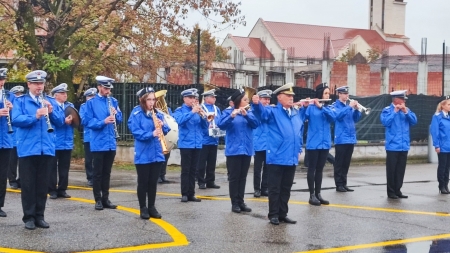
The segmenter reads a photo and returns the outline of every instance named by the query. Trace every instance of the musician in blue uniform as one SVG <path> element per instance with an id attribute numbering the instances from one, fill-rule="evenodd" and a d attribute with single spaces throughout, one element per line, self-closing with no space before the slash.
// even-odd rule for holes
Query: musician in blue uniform
<path id="1" fill-rule="evenodd" d="M 164 164 L 163 164 L 161 169 L 159 178 L 158 179 L 158 183 L 162 184 L 166 184 L 172 182 L 169 180 L 165 178 L 166 174 L 168 161 L 170 157 L 171 151 L 170 151 L 166 154 L 164 154 L 165 160 Z M 170 107 L 167 108 L 167 109 L 170 116 L 174 115 L 173 114 L 172 111 Z"/>
<path id="2" fill-rule="evenodd" d="M 93 185 L 93 159 L 92 154 L 90 148 L 90 130 L 87 126 L 85 118 L 86 110 L 86 103 L 83 103 L 80 107 L 80 116 L 83 127 L 83 141 L 85 157 L 85 169 L 87 181 L 87 185 L 92 187 Z M 84 97 L 86 98 L 86 102 L 93 98 L 97 95 L 97 89 L 95 88 L 90 88 L 84 92 Z"/>
<path id="3" fill-rule="evenodd" d="M 355 144 L 357 144 L 355 123 L 359 121 L 361 117 L 361 113 L 358 109 L 358 102 L 355 100 L 350 101 L 347 106 L 347 102 L 349 99 L 348 90 L 348 86 L 343 86 L 336 89 L 338 93 L 339 98 L 333 105 L 336 112 L 336 117 L 334 133 L 335 153 L 334 172 L 334 176 L 336 188 L 336 191 L 341 192 L 352 192 L 353 190 L 347 186 L 347 177 Z"/>
<path id="4" fill-rule="evenodd" d="M 179 147 L 181 158 L 181 191 L 182 197 L 181 202 L 186 202 L 191 201 L 196 202 L 200 202 L 201 200 L 195 197 L 195 173 L 203 141 L 203 129 L 207 128 L 207 124 L 206 115 L 201 116 L 198 114 L 205 114 L 198 102 L 198 89 L 193 88 L 182 91 L 180 96 L 183 96 L 183 105 L 175 110 L 173 116 L 177 123 L 179 128 L 178 149 Z"/>
<path id="5" fill-rule="evenodd" d="M 432 137 L 433 145 L 438 156 L 438 164 L 437 173 L 438 187 L 440 194 L 449 194 L 448 185 L 449 181 L 450 159 L 450 119 L 449 115 L 450 107 L 450 96 L 446 96 L 438 105 L 436 111 L 432 118 L 431 124 L 430 131 Z"/>
<path id="6" fill-rule="evenodd" d="M 255 151 L 254 162 L 253 186 L 254 188 L 254 197 L 258 198 L 261 196 L 268 196 L 268 187 L 267 180 L 268 174 L 267 170 L 266 157 L 267 142 L 271 140 L 267 140 L 267 127 L 265 119 L 260 119 L 259 125 L 253 132 L 253 142 Z M 260 103 L 264 106 L 269 106 L 272 93 L 272 90 L 262 90 L 257 93 L 258 98 Z"/>
<path id="7" fill-rule="evenodd" d="M 56 138 L 55 155 L 50 174 L 49 191 L 50 199 L 55 199 L 59 197 L 64 198 L 70 198 L 66 191 L 68 186 L 70 164 L 71 160 L 71 155 L 74 144 L 73 137 L 73 129 L 71 125 L 72 121 L 72 116 L 70 115 L 64 118 L 65 123 L 59 127 L 55 127 Z M 51 93 L 55 99 L 58 105 L 63 111 L 69 106 L 74 108 L 73 104 L 67 101 L 68 86 L 65 82 L 51 89 Z"/>
<path id="8" fill-rule="evenodd" d="M 154 88 L 148 87 L 140 91 L 139 96 L 140 107 L 133 110 L 128 120 L 128 126 L 135 139 L 135 153 L 134 162 L 136 167 L 138 178 L 137 194 L 140 207 L 140 215 L 141 219 L 158 218 L 162 217 L 155 207 L 155 200 L 158 180 L 161 168 L 165 161 L 163 150 L 160 137 L 165 141 L 163 136 L 167 134 L 170 130 L 164 119 L 164 114 L 154 107 L 156 101 Z M 158 122 L 155 122 L 154 116 Z"/>
<path id="9" fill-rule="evenodd" d="M 202 149 L 200 153 L 197 170 L 197 178 L 199 189 L 203 189 L 210 188 L 218 189 L 221 187 L 215 184 L 215 172 L 217 156 L 217 152 L 219 140 L 220 132 L 216 122 L 220 119 L 221 113 L 220 109 L 215 105 L 216 97 L 215 92 L 215 88 L 201 94 L 204 102 L 201 106 L 203 110 L 208 115 L 212 115 L 213 119 L 208 122 L 207 128 L 203 128 L 203 134 Z"/>
<path id="10" fill-rule="evenodd" d="M 392 199 L 405 198 L 409 196 L 402 194 L 401 189 L 403 182 L 407 160 L 407 155 L 410 148 L 410 127 L 417 124 L 417 116 L 405 105 L 406 95 L 406 90 L 397 91 L 391 92 L 392 101 L 391 105 L 384 108 L 380 116 L 381 122 L 385 128 L 385 137 L 386 161 L 387 192 L 388 198 Z"/>
<path id="11" fill-rule="evenodd" d="M 326 83 L 321 83 L 316 87 L 314 103 L 310 104 L 307 109 L 305 115 L 305 119 L 308 120 L 308 128 L 306 148 L 308 153 L 308 166 L 307 179 L 310 195 L 309 204 L 319 206 L 322 204 L 326 205 L 330 202 L 322 198 L 321 193 L 321 189 L 323 173 L 323 169 L 331 146 L 331 131 L 330 124 L 334 122 L 336 117 L 336 114 L 333 106 L 327 105 L 326 101 L 321 102 L 317 99 L 329 99 L 330 91 Z"/>
<path id="12" fill-rule="evenodd" d="M 44 219 L 44 214 L 47 197 L 51 163 L 55 155 L 56 134 L 51 131 L 56 127 L 61 127 L 64 123 L 64 113 L 53 98 L 48 96 L 43 95 L 45 80 L 47 73 L 41 70 L 36 70 L 26 75 L 28 89 L 29 93 L 23 96 L 15 98 L 12 114 L 12 124 L 17 127 L 16 137 L 19 160 L 19 172 L 21 180 L 21 192 L 22 206 L 24 215 L 22 219 L 25 224 L 25 228 L 31 230 L 35 229 L 36 227 L 49 228 L 49 224 Z"/>
<path id="13" fill-rule="evenodd" d="M 251 209 L 244 202 L 244 197 L 246 180 L 252 156 L 254 155 L 253 140 L 253 130 L 257 128 L 259 123 L 258 121 L 251 111 L 252 110 L 247 111 L 245 107 L 249 105 L 249 99 L 243 90 L 237 90 L 231 97 L 234 107 L 223 111 L 222 116 L 218 122 L 218 125 L 221 129 L 226 131 L 226 143 L 225 152 L 227 167 L 229 174 L 229 190 L 232 206 L 232 212 L 238 213 L 243 212 L 251 212 Z"/>
<path id="14" fill-rule="evenodd" d="M 293 108 L 293 97 L 295 94 L 292 89 L 293 83 L 288 83 L 275 90 L 273 94 L 277 95 L 278 102 L 276 106 L 264 106 L 259 97 L 255 95 L 252 100 L 255 115 L 262 121 L 266 122 L 267 130 L 266 162 L 268 171 L 269 203 L 269 210 L 268 217 L 271 224 L 277 225 L 281 222 L 293 224 L 297 222 L 287 217 L 288 211 L 288 202 L 290 198 L 290 193 L 294 178 L 299 155 L 301 151 L 303 140 L 303 126 L 305 109 L 301 106 L 300 110 Z"/>
<path id="15" fill-rule="evenodd" d="M 17 127 L 13 126 L 13 132 L 11 136 L 12 136 L 13 142 L 13 149 L 11 150 L 9 162 L 8 178 L 10 187 L 12 189 L 17 189 L 21 187 L 20 184 L 20 175 L 18 175 L 18 163 L 17 146 L 16 137 Z M 24 91 L 24 87 L 22 86 L 14 86 L 10 91 L 10 100 L 14 105 L 14 101 L 16 97 L 19 97 L 23 95 Z"/>
<path id="16" fill-rule="evenodd" d="M 13 140 L 12 135 L 9 131 L 9 128 L 12 128 L 11 123 L 11 117 L 10 111 L 13 107 L 12 103 L 8 99 L 8 92 L 4 89 L 4 85 L 6 80 L 7 74 L 7 68 L 1 68 L 0 71 L 0 162 L 1 160 L 0 169 L 0 217 L 5 217 L 8 215 L 1 209 L 4 205 L 7 183 L 7 177 L 9 166 L 10 155 L 12 151 L 13 145 Z"/>
<path id="17" fill-rule="evenodd" d="M 110 96 L 113 85 L 114 79 L 103 76 L 96 76 L 98 94 L 86 103 L 85 125 L 90 129 L 90 147 L 94 161 L 93 190 L 95 201 L 95 210 L 103 210 L 103 208 L 115 209 L 118 207 L 110 202 L 109 198 L 110 178 L 113 163 L 116 153 L 116 139 L 118 135 L 117 129 L 117 125 L 122 122 L 122 113 L 119 108 L 118 101 L 114 97 Z"/>

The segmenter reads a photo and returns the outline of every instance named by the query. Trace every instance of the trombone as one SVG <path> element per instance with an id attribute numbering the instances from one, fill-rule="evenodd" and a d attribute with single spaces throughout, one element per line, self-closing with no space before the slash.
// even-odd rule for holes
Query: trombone
<path id="1" fill-rule="evenodd" d="M 360 111 L 360 112 L 364 112 L 367 115 L 369 115 L 371 111 L 371 108 L 367 108 L 363 106 L 359 103 L 357 103 L 356 109 Z M 354 101 L 354 99 L 349 99 L 349 103 L 350 102 Z"/>

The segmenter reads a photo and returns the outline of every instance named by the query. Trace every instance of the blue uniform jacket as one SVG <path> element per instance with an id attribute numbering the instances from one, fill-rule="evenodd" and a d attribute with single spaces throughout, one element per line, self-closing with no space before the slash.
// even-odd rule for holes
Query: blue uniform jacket
<path id="1" fill-rule="evenodd" d="M 91 130 L 87 127 L 86 116 L 86 103 L 84 103 L 80 106 L 80 110 L 79 112 L 81 120 L 81 123 L 83 127 L 83 142 L 85 143 L 89 143 L 90 141 L 90 132 Z"/>
<path id="2" fill-rule="evenodd" d="M 313 104 L 311 104 L 306 108 L 305 118 L 308 122 L 308 127 L 306 149 L 308 150 L 327 149 L 331 149 L 331 134 L 330 123 L 333 123 L 335 121 L 336 115 L 334 107 L 332 106 L 323 105 L 322 108 L 319 108 Z"/>
<path id="3" fill-rule="evenodd" d="M 13 134 L 8 133 L 7 117 L 5 116 L 1 116 L 0 119 L 0 148 L 12 148 L 13 146 Z M 5 108 L 5 104 L 2 98 L 2 100 L 0 103 L 0 109 L 1 109 Z M 10 120 L 12 123 L 11 111 L 10 113 Z M 4 96 L 1 94 L 0 92 L 0 96 Z M 8 94 L 8 92 L 5 93 Z M 16 130 L 14 129 L 13 129 L 14 131 Z"/>
<path id="4" fill-rule="evenodd" d="M 222 115 L 218 123 L 219 128 L 226 131 L 226 140 L 225 155 L 228 156 L 243 155 L 252 156 L 254 155 L 253 138 L 253 129 L 257 129 L 259 122 L 254 115 L 252 111 L 248 111 L 246 116 L 242 116 L 241 114 L 237 114 L 233 119 L 230 114 L 233 112 L 234 108 L 226 108 L 222 113 Z"/>
<path id="5" fill-rule="evenodd" d="M 13 133 L 11 135 L 13 143 L 13 147 L 17 147 L 16 132 L 17 134 L 17 127 L 13 125 L 12 128 L 13 126 Z M 9 100 L 12 104 L 13 102 L 13 107 L 15 104 L 15 102 L 16 96 L 12 93 L 10 91 L 9 95 L 10 93 Z M 12 118 L 11 116 L 11 120 L 12 122 Z M 21 96 L 23 96 L 22 94 Z"/>
<path id="6" fill-rule="evenodd" d="M 266 160 L 267 164 L 271 164 L 291 166 L 298 164 L 298 156 L 301 151 L 303 140 L 303 125 L 305 113 L 304 107 L 299 110 L 292 108 L 291 109 L 290 117 L 279 102 L 275 107 L 269 106 L 264 106 L 260 103 L 257 105 L 253 105 L 255 115 L 261 120 L 267 122 L 267 142 Z"/>
<path id="7" fill-rule="evenodd" d="M 208 122 L 200 117 L 201 116 L 197 113 L 192 112 L 192 107 L 190 107 L 185 104 L 184 103 L 181 107 L 177 108 L 173 114 L 173 116 L 177 123 L 179 129 L 178 148 L 202 148 L 203 138 L 203 133 L 204 129 L 208 127 Z"/>
<path id="8" fill-rule="evenodd" d="M 220 109 L 216 107 L 217 111 L 217 115 L 215 116 L 214 120 L 210 122 L 208 122 L 207 126 L 208 127 L 203 129 L 203 140 L 202 144 L 205 145 L 218 145 L 219 141 L 219 138 L 216 138 L 209 136 L 209 133 L 208 128 L 213 127 L 213 121 L 215 122 L 217 128 L 217 123 L 221 116 L 221 112 Z M 205 103 L 202 107 L 204 110 L 203 106 L 205 106 L 207 109 L 206 113 L 207 112 L 211 113 L 215 113 L 215 110 L 214 105 L 206 104 Z"/>
<path id="9" fill-rule="evenodd" d="M 417 123 L 417 117 L 413 112 L 408 109 L 408 113 L 406 114 L 401 111 L 395 112 L 393 103 L 389 106 L 384 108 L 380 116 L 381 121 L 385 128 L 385 149 L 389 151 L 409 151 L 410 147 L 410 133 L 409 128 Z"/>
<path id="10" fill-rule="evenodd" d="M 336 113 L 336 117 L 334 133 L 335 134 L 334 141 L 335 144 L 357 144 L 355 123 L 359 121 L 361 117 L 361 112 L 343 103 L 338 99 L 333 105 L 335 109 Z"/>
<path id="11" fill-rule="evenodd" d="M 55 149 L 56 137 L 55 132 L 49 133 L 47 131 L 48 129 L 45 116 L 38 119 L 36 117 L 36 113 L 37 109 L 41 108 L 41 105 L 28 94 L 27 94 L 15 99 L 12 114 L 12 124 L 17 127 L 16 137 L 18 157 L 23 157 L 37 155 L 46 155 L 55 156 Z M 60 127 L 64 124 L 64 113 L 52 97 L 46 96 L 45 99 L 51 103 L 53 108 L 53 112 L 48 114 L 53 128 Z"/>
<path id="12" fill-rule="evenodd" d="M 55 149 L 58 150 L 72 150 L 74 146 L 74 134 L 73 127 L 64 123 L 62 126 L 58 127 L 55 128 L 56 138 L 56 144 Z M 64 104 L 64 108 L 60 108 L 64 111 L 64 109 L 68 107 L 69 106 L 73 108 L 75 108 L 73 104 L 69 102 L 65 102 Z"/>
<path id="13" fill-rule="evenodd" d="M 257 151 L 263 151 L 267 150 L 267 128 L 266 121 L 262 119 L 259 118 L 256 114 L 256 112 L 254 112 L 257 117 L 259 121 L 259 125 L 253 132 L 253 138 L 254 150 Z"/>
<path id="14" fill-rule="evenodd" d="M 116 150 L 116 140 L 114 130 L 114 124 L 106 124 L 105 119 L 110 115 L 110 111 L 108 103 L 108 98 L 100 95 L 97 95 L 86 103 L 85 123 L 90 130 L 90 147 L 91 151 L 105 151 Z M 115 98 L 111 97 L 111 105 L 115 108 L 117 112 L 115 116 L 117 125 L 122 122 L 122 113 L 119 108 L 118 102 Z"/>
<path id="15" fill-rule="evenodd" d="M 130 116 L 128 120 L 128 126 L 135 139 L 135 151 L 134 164 L 145 164 L 157 162 L 164 162 L 165 159 L 160 141 L 158 137 L 153 136 L 153 132 L 155 129 L 155 127 L 152 116 L 147 116 L 140 106 L 133 109 L 133 112 Z M 162 126 L 162 130 L 165 136 L 170 130 L 170 129 L 164 119 L 164 115 L 161 111 L 157 111 L 157 117 L 165 124 Z"/>
<path id="16" fill-rule="evenodd" d="M 431 123 L 430 131 L 432 138 L 433 142 L 433 146 L 436 148 L 440 148 L 440 152 L 445 153 L 450 153 L 450 118 L 444 116 L 444 114 L 441 110 L 441 112 L 434 115 L 433 115 Z"/>

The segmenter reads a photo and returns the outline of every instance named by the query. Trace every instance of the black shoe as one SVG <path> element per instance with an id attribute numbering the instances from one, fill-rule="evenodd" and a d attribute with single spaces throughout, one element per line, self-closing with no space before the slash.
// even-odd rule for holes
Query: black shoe
<path id="1" fill-rule="evenodd" d="M 166 184 L 171 182 L 164 177 L 166 176 L 162 176 L 160 177 L 161 183 Z"/>
<path id="2" fill-rule="evenodd" d="M 34 221 L 27 221 L 25 224 L 25 228 L 29 230 L 33 230 L 36 229 L 36 226 Z"/>
<path id="3" fill-rule="evenodd" d="M 320 193 L 317 193 L 316 196 L 318 200 L 319 200 L 322 205 L 329 205 L 329 201 L 323 199 Z"/>
<path id="4" fill-rule="evenodd" d="M 163 179 L 162 181 L 161 177 L 158 178 L 158 183 L 161 183 L 159 184 L 163 183 Z"/>
<path id="5" fill-rule="evenodd" d="M 144 208 L 140 208 L 140 218 L 143 219 L 148 220 L 150 218 L 149 211 L 147 207 L 142 207 Z"/>
<path id="6" fill-rule="evenodd" d="M 239 206 L 241 210 L 241 211 L 246 212 L 251 212 L 252 210 L 252 209 L 248 207 L 244 202 L 243 204 L 239 205 Z"/>
<path id="7" fill-rule="evenodd" d="M 388 195 L 388 198 L 393 199 L 398 199 L 398 196 L 396 195 Z"/>
<path id="8" fill-rule="evenodd" d="M 88 180 L 87 183 L 88 186 L 92 187 L 93 185 L 93 184 L 92 180 Z"/>
<path id="9" fill-rule="evenodd" d="M 343 186 L 347 192 L 353 192 L 354 190 L 346 186 Z"/>
<path id="10" fill-rule="evenodd" d="M 446 191 L 450 193 L 450 191 L 448 187 L 449 186 L 445 186 Z"/>
<path id="11" fill-rule="evenodd" d="M 261 196 L 268 196 L 268 190 L 262 190 L 261 192 Z"/>
<path id="12" fill-rule="evenodd" d="M 206 185 L 207 188 L 219 189 L 221 187 L 219 186 L 214 183 L 212 184 Z"/>
<path id="13" fill-rule="evenodd" d="M 285 217 L 283 218 L 279 218 L 279 221 L 282 222 L 288 223 L 291 224 L 295 224 L 298 222 L 290 219 L 291 218 Z"/>
<path id="14" fill-rule="evenodd" d="M 10 188 L 13 189 L 18 189 L 19 187 L 18 183 L 16 182 L 10 182 Z"/>
<path id="15" fill-rule="evenodd" d="M 0 207 L 0 217 L 7 217 L 7 215 Z"/>
<path id="16" fill-rule="evenodd" d="M 439 192 L 442 194 L 449 194 L 449 193 L 446 189 L 445 187 L 440 187 Z"/>
<path id="17" fill-rule="evenodd" d="M 183 197 L 182 195 L 181 202 L 188 202 L 188 197 L 184 195 Z"/>
<path id="18" fill-rule="evenodd" d="M 52 192 L 48 195 L 50 195 L 50 199 L 57 199 L 58 197 L 56 192 Z"/>
<path id="19" fill-rule="evenodd" d="M 320 206 L 321 204 L 321 203 L 317 198 L 315 194 L 310 194 L 309 204 L 311 205 Z"/>
<path id="20" fill-rule="evenodd" d="M 197 198 L 194 196 L 189 196 L 188 199 L 188 201 L 195 202 L 201 202 L 201 199 Z"/>
<path id="21" fill-rule="evenodd" d="M 406 195 L 404 195 L 401 193 L 396 195 L 398 196 L 396 197 L 401 198 L 408 198 L 408 196 Z"/>
<path id="22" fill-rule="evenodd" d="M 232 205 L 232 210 L 231 208 L 232 212 L 239 213 L 241 212 L 241 210 L 239 206 L 240 205 Z"/>
<path id="23" fill-rule="evenodd" d="M 206 189 L 206 185 L 204 184 L 199 184 L 199 189 Z"/>
<path id="24" fill-rule="evenodd" d="M 112 209 L 116 209 L 117 207 L 117 205 L 112 204 L 110 200 L 105 200 L 107 201 L 102 201 L 102 204 L 104 208 Z"/>
<path id="25" fill-rule="evenodd" d="M 65 192 L 60 192 L 62 193 L 58 193 L 57 196 L 57 197 L 66 198 L 70 198 L 72 197 Z"/>
<path id="26" fill-rule="evenodd" d="M 255 190 L 254 195 L 254 197 L 259 198 L 261 195 L 261 191 L 257 190 Z"/>
<path id="27" fill-rule="evenodd" d="M 44 220 L 42 219 L 37 220 L 35 222 L 35 226 L 41 228 L 48 228 L 50 227 L 48 223 Z"/>
<path id="28" fill-rule="evenodd" d="M 292 184 L 296 184 L 295 180 Z"/>
<path id="29" fill-rule="evenodd" d="M 279 225 L 280 223 L 279 219 L 277 218 L 271 218 L 270 221 L 271 224 L 275 225 Z"/>
<path id="30" fill-rule="evenodd" d="M 336 191 L 339 192 L 347 192 L 346 188 L 343 187 L 345 186 L 338 186 L 337 188 L 336 186 Z"/>
<path id="31" fill-rule="evenodd" d="M 152 207 L 150 207 L 149 210 L 149 214 L 151 218 L 160 219 L 162 218 L 162 215 L 158 212 L 154 206 Z"/>
<path id="32" fill-rule="evenodd" d="M 95 210 L 103 210 L 103 205 L 101 201 L 96 201 L 95 206 Z"/>

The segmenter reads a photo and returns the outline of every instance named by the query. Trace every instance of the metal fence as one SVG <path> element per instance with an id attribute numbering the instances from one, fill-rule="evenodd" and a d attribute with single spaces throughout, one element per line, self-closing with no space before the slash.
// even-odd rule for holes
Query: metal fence
<path id="1" fill-rule="evenodd" d="M 152 87 L 156 90 L 167 90 L 166 99 L 168 106 L 173 111 L 184 103 L 180 94 L 183 90 L 190 88 L 197 88 L 200 95 L 203 91 L 203 85 L 178 85 L 147 83 L 114 83 L 113 96 L 119 101 L 119 105 L 123 114 L 123 121 L 118 127 L 121 142 L 129 142 L 133 141 L 133 137 L 127 126 L 127 121 L 130 113 L 133 108 L 138 105 L 137 91 L 145 87 Z M 381 123 L 380 118 L 381 111 L 392 102 L 389 94 L 369 97 L 352 97 L 360 102 L 364 106 L 372 109 L 370 115 L 364 115 L 356 125 L 358 140 L 370 142 L 382 142 L 384 139 L 384 128 Z M 411 128 L 411 141 L 426 142 L 428 139 L 428 128 L 430 124 L 432 116 L 435 112 L 437 104 L 441 99 L 441 97 L 420 95 L 408 95 L 407 106 L 418 116 L 418 125 Z M 216 91 L 217 96 L 216 105 L 222 110 L 228 107 L 227 99 L 236 90 L 229 88 L 221 88 Z M 309 97 L 314 97 L 315 92 L 311 89 L 298 87 L 294 87 L 295 96 L 294 101 Z M 4 86 L 8 89 L 16 85 L 27 85 L 23 83 L 8 83 Z M 84 102 L 82 96 L 74 103 L 77 108 Z M 259 87 L 258 90 L 267 89 L 274 90 L 279 87 L 275 86 Z M 271 102 L 276 104 L 276 97 L 274 97 Z M 332 99 L 336 100 L 336 95 L 332 93 Z M 221 139 L 219 143 L 223 144 L 225 140 Z M 95 87 L 94 84 L 85 88 Z"/>

